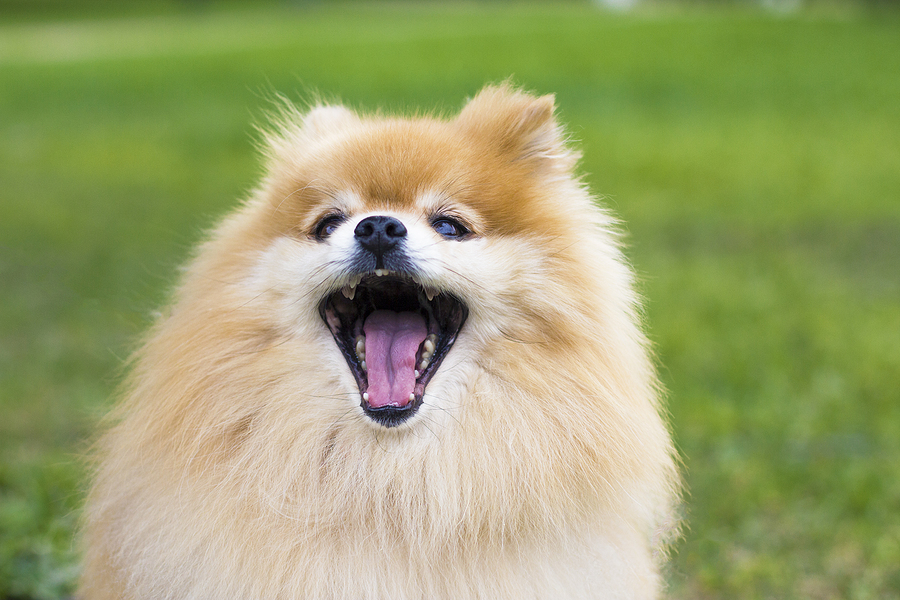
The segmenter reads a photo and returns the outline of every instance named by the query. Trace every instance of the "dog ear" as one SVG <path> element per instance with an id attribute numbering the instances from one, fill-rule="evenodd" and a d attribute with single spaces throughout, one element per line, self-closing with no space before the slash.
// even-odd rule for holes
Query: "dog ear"
<path id="1" fill-rule="evenodd" d="M 301 130 L 304 137 L 309 140 L 317 140 L 341 131 L 351 124 L 360 122 L 357 115 L 342 105 L 318 105 L 309 110 L 302 118 Z"/>
<path id="2" fill-rule="evenodd" d="M 271 164 L 294 160 L 299 153 L 308 148 L 359 123 L 360 119 L 354 112 L 341 105 L 318 104 L 304 112 L 290 101 L 281 98 L 275 109 L 268 116 L 268 123 L 258 128 L 262 135 L 262 142 L 259 147 Z"/>
<path id="3" fill-rule="evenodd" d="M 571 155 L 565 146 L 564 138 L 554 115 L 555 99 L 553 95 L 537 97 L 514 89 L 511 85 L 505 83 L 498 86 L 487 86 L 468 102 L 457 118 L 458 125 L 470 135 L 481 139 L 514 161 L 524 160 L 546 165 L 561 164 L 565 168 L 571 166 L 569 160 L 563 160 Z"/>

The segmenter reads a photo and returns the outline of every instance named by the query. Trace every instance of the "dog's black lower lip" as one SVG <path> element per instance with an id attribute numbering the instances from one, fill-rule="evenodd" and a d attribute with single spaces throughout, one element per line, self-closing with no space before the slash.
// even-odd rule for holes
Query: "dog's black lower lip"
<path id="1" fill-rule="evenodd" d="M 389 406 L 378 408 L 369 407 L 364 401 L 361 405 L 365 414 L 374 421 L 387 428 L 398 426 L 407 420 L 415 414 L 421 404 L 421 399 L 420 401 L 411 403 L 404 407 L 397 407 Z"/>
<path id="2" fill-rule="evenodd" d="M 361 276 L 350 298 L 339 289 L 329 294 L 320 302 L 319 312 L 344 357 L 358 385 L 362 411 L 373 421 L 385 427 L 395 427 L 405 422 L 415 414 L 422 404 L 425 389 L 454 343 L 468 315 L 468 310 L 464 303 L 449 293 L 428 293 L 410 278 L 405 276 L 368 274 Z M 368 376 L 355 350 L 358 337 L 364 335 L 363 327 L 366 317 L 376 310 L 389 310 L 397 312 L 417 312 L 424 318 L 429 336 L 433 339 L 434 349 L 426 367 L 417 377 L 411 400 L 403 406 L 372 407 L 367 400 Z M 421 346 L 416 358 L 417 365 L 422 351 Z"/>

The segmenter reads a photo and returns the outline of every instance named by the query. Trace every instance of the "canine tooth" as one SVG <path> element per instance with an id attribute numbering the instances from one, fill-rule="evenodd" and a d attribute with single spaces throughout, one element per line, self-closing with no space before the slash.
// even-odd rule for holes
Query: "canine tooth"
<path id="1" fill-rule="evenodd" d="M 348 300 L 353 300 L 355 293 L 355 287 L 349 285 L 342 287 L 342 293 Z"/>
<path id="2" fill-rule="evenodd" d="M 429 338 L 426 338 L 424 342 L 424 351 L 432 355 L 435 349 L 435 341 Z"/>
<path id="3" fill-rule="evenodd" d="M 432 301 L 435 296 L 438 295 L 436 291 L 430 288 L 426 287 L 425 290 L 425 294 L 428 300 L 428 301 Z"/>

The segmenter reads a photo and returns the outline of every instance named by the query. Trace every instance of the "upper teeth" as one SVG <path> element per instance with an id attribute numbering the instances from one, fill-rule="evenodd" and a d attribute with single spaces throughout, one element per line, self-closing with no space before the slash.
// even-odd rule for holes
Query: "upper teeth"
<path id="1" fill-rule="evenodd" d="M 435 351 L 437 338 L 437 334 L 429 334 L 423 343 L 423 350 L 421 354 L 421 359 L 418 365 L 418 371 L 416 377 L 418 378 L 418 372 L 423 372 L 429 366 Z"/>
<path id="2" fill-rule="evenodd" d="M 366 350 L 365 337 L 361 335 L 356 338 L 356 342 L 355 351 L 357 357 L 360 362 L 360 366 L 361 370 L 365 372 L 367 371 L 366 354 Z"/>
<path id="3" fill-rule="evenodd" d="M 355 295 L 356 288 L 361 280 L 361 276 L 352 276 L 349 280 L 347 284 L 341 290 L 343 295 L 348 299 L 352 300 Z"/>
<path id="4" fill-rule="evenodd" d="M 353 285 L 347 285 L 342 288 L 342 294 L 348 299 L 353 300 L 355 295 L 356 287 Z"/>
<path id="5" fill-rule="evenodd" d="M 361 274 L 350 278 L 346 285 L 344 285 L 341 289 L 342 294 L 348 299 L 353 300 L 355 296 L 356 288 L 359 284 L 362 278 Z M 425 295 L 429 301 L 432 301 L 440 292 L 434 288 L 423 286 Z M 393 272 L 387 269 L 376 269 L 374 273 L 377 277 L 381 277 L 393 274 Z"/>

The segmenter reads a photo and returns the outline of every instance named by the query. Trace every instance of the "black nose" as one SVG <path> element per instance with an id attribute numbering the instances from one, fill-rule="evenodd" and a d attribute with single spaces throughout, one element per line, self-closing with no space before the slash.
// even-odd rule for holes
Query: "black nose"
<path id="1" fill-rule="evenodd" d="M 371 252 L 380 259 L 406 237 L 407 230 L 401 221 L 393 217 L 377 215 L 368 217 L 359 222 L 354 231 L 355 236 L 360 246 Z"/>

